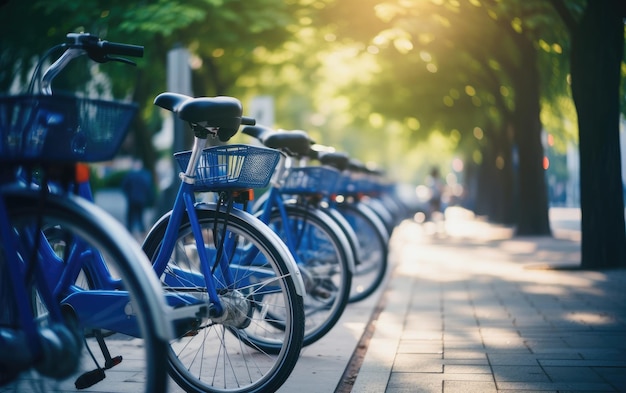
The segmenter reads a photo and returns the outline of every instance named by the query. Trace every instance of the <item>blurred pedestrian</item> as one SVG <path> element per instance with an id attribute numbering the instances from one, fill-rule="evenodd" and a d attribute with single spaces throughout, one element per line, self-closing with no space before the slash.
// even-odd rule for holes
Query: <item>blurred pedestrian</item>
<path id="1" fill-rule="evenodd" d="M 151 203 L 153 190 L 152 174 L 142 166 L 141 160 L 135 160 L 131 168 L 124 178 L 122 184 L 122 189 L 125 195 L 127 203 L 127 207 L 126 222 L 129 232 L 134 233 L 136 231 L 143 235 L 145 234 L 144 216 L 144 212 L 147 206 Z"/>
<path id="2" fill-rule="evenodd" d="M 438 167 L 432 167 L 429 176 L 427 180 L 427 185 L 430 191 L 430 195 L 428 203 L 429 207 L 428 215 L 427 219 L 432 220 L 436 219 L 442 211 L 442 197 L 444 186 L 440 174 Z"/>

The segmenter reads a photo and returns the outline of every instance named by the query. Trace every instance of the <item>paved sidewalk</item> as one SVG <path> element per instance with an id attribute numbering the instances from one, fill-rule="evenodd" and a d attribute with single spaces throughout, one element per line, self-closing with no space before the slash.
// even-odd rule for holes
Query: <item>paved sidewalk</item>
<path id="1" fill-rule="evenodd" d="M 429 228 L 409 222 L 403 223 L 394 233 L 390 255 L 397 266 L 382 298 L 384 309 L 376 322 L 374 333 L 352 389 L 354 393 L 446 392 L 626 392 L 626 270 L 586 271 L 574 269 L 580 262 L 580 235 L 576 230 L 555 231 L 555 238 L 532 237 L 512 238 L 509 229 L 483 223 L 457 212 L 447 223 L 446 235 L 429 233 Z"/>

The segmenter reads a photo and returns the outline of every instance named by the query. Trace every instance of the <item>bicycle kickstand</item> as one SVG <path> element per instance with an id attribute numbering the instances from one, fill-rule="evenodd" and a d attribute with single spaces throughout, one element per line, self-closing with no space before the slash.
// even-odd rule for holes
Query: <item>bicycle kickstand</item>
<path id="1" fill-rule="evenodd" d="M 105 364 L 104 368 L 101 367 L 95 358 L 93 354 L 87 345 L 86 346 L 90 354 L 96 365 L 97 369 L 82 374 L 76 381 L 74 386 L 78 389 L 84 389 L 90 387 L 103 380 L 106 376 L 104 371 L 113 367 L 121 363 L 123 359 L 122 356 L 118 356 L 112 357 L 105 342 L 101 330 L 97 329 L 92 332 L 97 341 L 105 360 Z"/>

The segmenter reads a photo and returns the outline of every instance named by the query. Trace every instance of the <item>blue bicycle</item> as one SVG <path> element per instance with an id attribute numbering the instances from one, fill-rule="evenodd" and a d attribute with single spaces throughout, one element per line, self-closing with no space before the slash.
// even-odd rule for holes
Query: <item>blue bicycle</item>
<path id="1" fill-rule="evenodd" d="M 166 291 L 191 304 L 208 305 L 207 315 L 188 325 L 177 338 L 170 343 L 169 359 L 171 377 L 188 392 L 267 392 L 277 390 L 289 376 L 297 361 L 303 342 L 305 319 L 303 301 L 305 290 L 301 274 L 291 254 L 280 238 L 258 219 L 236 206 L 250 201 L 249 189 L 266 186 L 279 160 L 279 153 L 275 150 L 244 145 L 224 145 L 205 148 L 209 139 L 226 141 L 236 133 L 241 123 L 253 124 L 253 120 L 243 117 L 240 101 L 230 97 L 195 98 L 173 93 L 164 93 L 155 98 L 155 104 L 171 112 L 189 124 L 194 134 L 193 150 L 174 154 L 182 170 L 179 191 L 171 211 L 159 219 L 146 236 L 143 247 Z M 206 192 L 214 192 L 218 197 L 217 202 L 203 202 L 199 196 Z"/>
<path id="2" fill-rule="evenodd" d="M 323 165 L 334 168 L 342 173 L 323 202 L 327 205 L 329 210 L 337 213 L 342 217 L 354 234 L 355 252 L 357 256 L 352 282 L 350 297 L 350 303 L 361 301 L 369 296 L 378 288 L 385 278 L 388 267 L 388 242 L 389 234 L 382 220 L 369 205 L 362 202 L 364 189 L 362 189 L 360 182 L 354 179 L 351 170 L 351 160 L 346 153 L 337 152 L 331 147 L 316 144 L 309 154 L 310 159 L 317 161 Z"/>
<path id="3" fill-rule="evenodd" d="M 275 180 L 261 198 L 256 201 L 253 210 L 260 219 L 278 233 L 294 256 L 303 276 L 308 295 L 305 301 L 306 319 L 304 345 L 310 345 L 321 338 L 334 327 L 348 304 L 355 265 L 355 241 L 351 238 L 352 230 L 342 217 L 335 214 L 334 210 L 321 208 L 320 203 L 339 177 L 339 171 L 328 167 L 292 167 L 294 162 L 308 154 L 311 147 L 311 140 L 304 131 L 276 131 L 263 126 L 247 126 L 242 129 L 242 133 L 252 136 L 268 147 L 280 150 L 285 155 L 284 171 L 277 172 Z"/>
<path id="4" fill-rule="evenodd" d="M 90 348 L 101 343 L 104 334 L 138 360 L 130 363 L 137 378 L 126 386 L 131 391 L 161 392 L 166 390 L 167 344 L 173 333 L 162 291 L 147 259 L 137 244 L 128 240 L 130 235 L 117 221 L 93 204 L 75 196 L 72 189 L 75 163 L 109 160 L 119 148 L 136 108 L 130 104 L 51 94 L 51 80 L 74 57 L 85 55 L 102 62 L 114 59 L 116 55 L 139 56 L 143 51 L 139 46 L 106 42 L 87 34 L 68 34 L 68 42 L 52 49 L 38 64 L 33 80 L 40 81 L 37 76 L 43 60 L 60 49 L 64 53 L 44 74 L 41 80 L 44 94 L 30 94 L 0 97 L 0 305 L 0 392 L 40 392 L 65 391 L 84 388 L 104 378 L 104 371 L 120 363 L 123 358 L 106 356 L 103 368 Z M 115 288 L 94 290 L 76 285 L 95 263 L 105 267 L 115 278 Z M 109 373 L 111 381 L 123 381 L 125 373 Z M 117 329 L 103 331 L 107 326 Z M 89 369 L 95 362 L 96 370 Z"/>

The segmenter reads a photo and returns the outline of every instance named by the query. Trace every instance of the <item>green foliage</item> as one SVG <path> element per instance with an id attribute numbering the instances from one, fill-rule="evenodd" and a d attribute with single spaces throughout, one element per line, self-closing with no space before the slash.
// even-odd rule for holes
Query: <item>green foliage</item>
<path id="1" fill-rule="evenodd" d="M 374 27 L 369 31 L 359 22 L 349 18 L 335 23 L 337 35 L 345 42 L 349 38 L 362 41 L 361 52 L 374 56 L 378 70 L 367 85 L 354 79 L 352 84 L 338 85 L 339 94 L 350 98 L 357 122 L 371 112 L 381 113 L 385 122 L 396 121 L 403 123 L 410 129 L 412 143 L 427 143 L 432 132 L 439 132 L 450 137 L 458 152 L 467 157 L 475 156 L 475 150 L 484 148 L 498 133 L 506 135 L 516 107 L 518 93 L 514 89 L 513 79 L 524 71 L 519 44 L 520 40 L 531 40 L 538 53 L 543 109 L 541 117 L 549 121 L 549 129 L 563 143 L 576 137 L 571 125 L 575 123 L 567 79 L 569 63 L 569 35 L 550 3 L 543 1 L 492 1 L 488 0 L 448 1 L 374 1 L 359 10 L 358 19 L 369 21 Z M 333 1 L 325 14 L 324 23 L 328 23 L 329 15 L 336 14 L 338 19 L 355 10 L 362 1 Z M 367 97 L 368 105 L 361 105 L 361 97 Z M 476 129 L 482 130 L 477 138 Z"/>
<path id="2" fill-rule="evenodd" d="M 159 0 L 153 3 L 149 3 L 139 7 L 134 7 L 127 9 L 124 13 L 124 18 L 118 26 L 120 31 L 131 34 L 149 34 L 167 37 L 171 36 L 179 30 L 185 28 L 193 23 L 200 22 L 206 18 L 207 14 L 205 7 L 218 5 L 222 1 L 206 1 L 204 5 L 199 2 L 190 2 L 183 4 L 178 2 L 163 0 Z"/>
<path id="3" fill-rule="evenodd" d="M 519 72 L 521 61 L 517 43 L 521 37 L 532 40 L 538 54 L 542 91 L 542 121 L 560 146 L 575 138 L 575 121 L 568 83 L 570 46 L 568 32 L 550 3 L 542 0 L 433 0 L 145 0 L 134 2 L 117 0 L 69 1 L 40 0 L 26 1 L 10 0 L 0 8 L 0 91 L 6 92 L 16 80 L 27 83 L 33 60 L 54 44 L 61 42 L 68 31 L 89 31 L 105 39 L 145 45 L 147 51 L 134 70 L 122 64 L 96 65 L 77 62 L 68 74 L 58 77 L 59 89 L 86 89 L 93 72 L 107 75 L 105 82 L 88 87 L 121 98 L 131 97 L 141 104 L 142 126 L 155 133 L 160 127 L 161 118 L 151 102 L 155 95 L 165 90 L 167 52 L 177 43 L 189 49 L 192 56 L 194 95 L 235 95 L 245 103 L 255 95 L 271 95 L 275 98 L 277 127 L 307 129 L 322 143 L 336 146 L 364 160 L 374 160 L 396 168 L 406 167 L 403 155 L 412 153 L 415 144 L 432 143 L 431 133 L 448 139 L 449 153 L 470 157 L 487 146 L 493 135 L 505 133 L 518 97 L 511 78 Z M 586 0 L 565 1 L 575 18 L 581 14 Z M 415 172 L 416 167 L 393 172 Z M 411 160 L 411 166 L 429 165 Z"/>
<path id="4" fill-rule="evenodd" d="M 0 8 L 0 91 L 7 92 L 12 85 L 25 86 L 31 77 L 31 63 L 49 48 L 65 41 L 65 33 L 84 30 L 107 40 L 146 46 L 144 58 L 136 60 L 136 69 L 117 63 L 95 65 L 88 61 L 76 61 L 55 80 L 55 89 L 98 92 L 108 97 L 131 99 L 140 104 L 140 120 L 136 125 L 137 140 L 144 141 L 160 128 L 160 118 L 152 103 L 153 98 L 166 89 L 166 59 L 168 51 L 176 45 L 182 45 L 191 51 L 194 70 L 194 94 L 199 95 L 238 94 L 236 87 L 237 80 L 253 74 L 263 60 L 252 53 L 259 48 L 274 48 L 281 45 L 298 23 L 296 15 L 301 5 L 297 2 L 285 2 L 281 0 L 260 0 L 253 2 L 238 0 L 145 0 L 137 2 L 114 0 L 81 1 L 71 2 L 44 0 L 22 1 L 10 0 Z M 100 82 L 94 83 L 94 74 Z M 145 133 L 147 126 L 152 130 Z"/>

